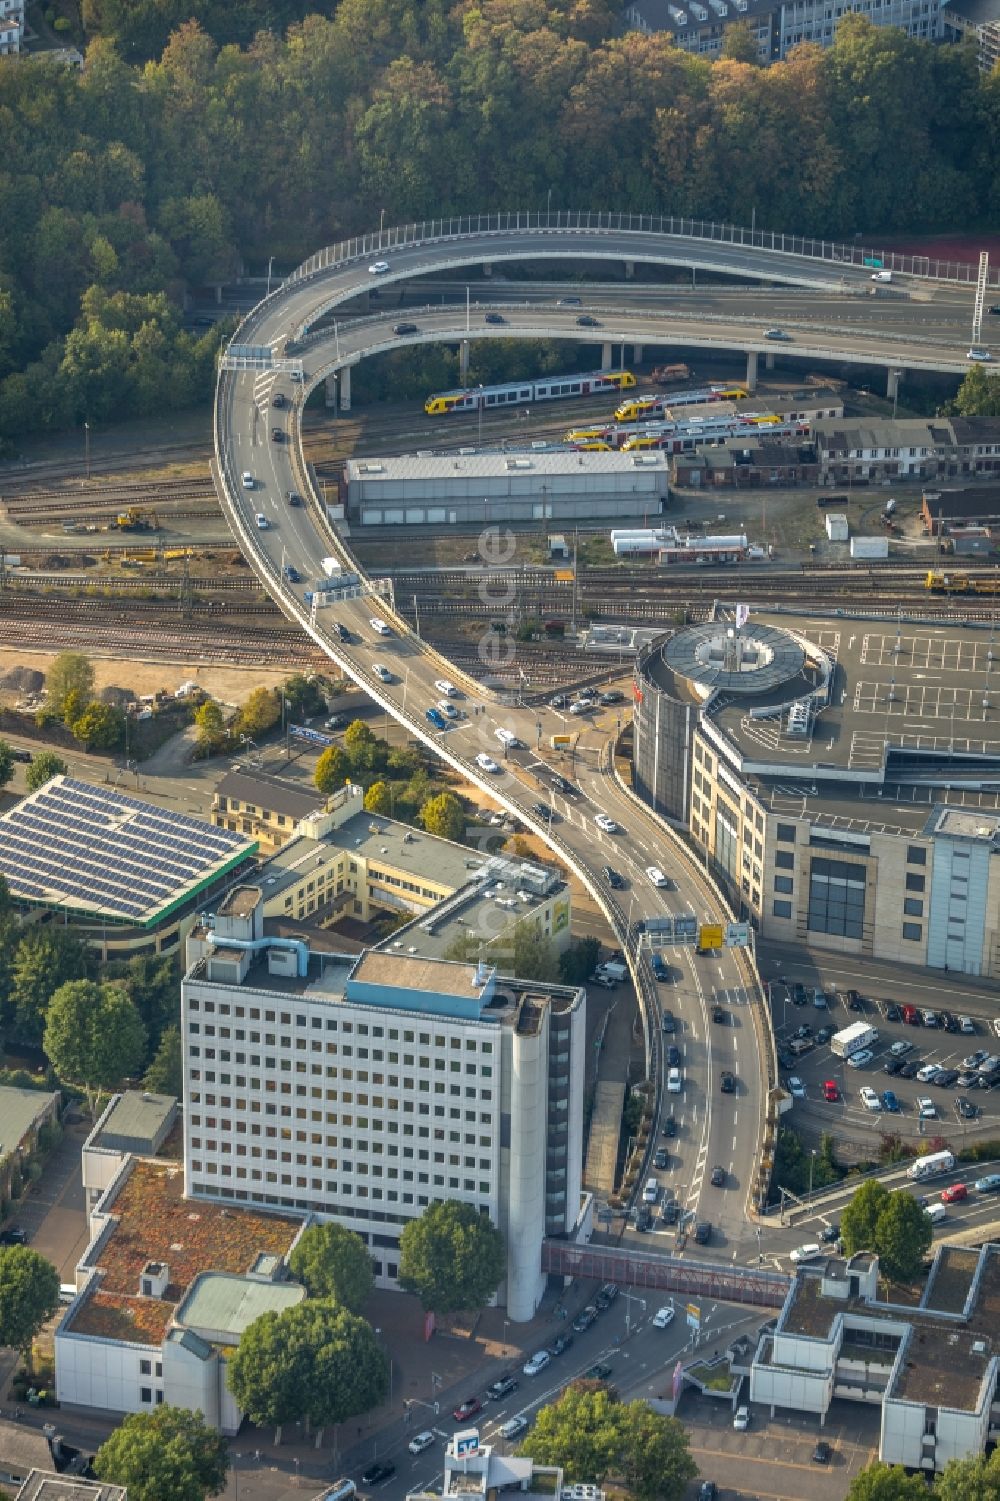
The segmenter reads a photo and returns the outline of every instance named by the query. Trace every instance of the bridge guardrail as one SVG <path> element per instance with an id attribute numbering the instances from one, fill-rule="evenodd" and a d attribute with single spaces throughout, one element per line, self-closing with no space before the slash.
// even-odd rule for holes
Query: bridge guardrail
<path id="1" fill-rule="evenodd" d="M 887 269 L 924 280 L 975 285 L 979 271 L 976 265 L 797 235 L 682 217 L 585 210 L 534 211 L 514 210 L 489 214 L 462 216 L 396 226 L 327 246 L 303 262 L 286 280 L 286 284 L 306 280 L 317 272 L 411 245 L 519 232 L 597 232 L 657 235 L 734 246 L 860 269 Z M 989 275 L 988 285 L 1000 287 L 1000 270 Z"/>

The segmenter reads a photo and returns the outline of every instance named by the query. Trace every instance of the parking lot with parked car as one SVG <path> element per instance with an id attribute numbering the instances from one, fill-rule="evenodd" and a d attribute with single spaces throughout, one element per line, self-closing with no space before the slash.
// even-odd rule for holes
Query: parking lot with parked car
<path id="1" fill-rule="evenodd" d="M 840 1133 L 849 1135 L 852 1123 L 870 1143 L 871 1116 L 892 1116 L 892 1129 L 914 1137 L 925 1136 L 936 1121 L 940 1130 L 960 1128 L 963 1134 L 988 1134 L 997 1127 L 1000 1105 L 1000 1018 L 911 1004 L 885 993 L 870 994 L 857 990 L 772 979 L 769 988 L 782 1081 L 799 1112 L 817 1116 L 820 1130 L 824 1114 Z M 831 1046 L 831 1037 L 861 1020 L 877 1031 L 877 1038 L 843 1058 Z"/>

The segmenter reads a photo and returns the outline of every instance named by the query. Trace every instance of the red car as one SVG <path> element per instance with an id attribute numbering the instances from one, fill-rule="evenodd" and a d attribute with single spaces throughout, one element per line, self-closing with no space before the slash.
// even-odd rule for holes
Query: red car
<path id="1" fill-rule="evenodd" d="M 967 1199 L 968 1195 L 968 1187 L 963 1183 L 956 1183 L 946 1188 L 941 1194 L 941 1202 L 947 1204 L 958 1202 Z"/>
<path id="2" fill-rule="evenodd" d="M 828 1080 L 823 1083 L 822 1087 L 824 1098 L 829 1102 L 836 1102 L 840 1099 L 840 1094 L 838 1086 L 835 1081 Z"/>
<path id="3" fill-rule="evenodd" d="M 453 1416 L 456 1421 L 462 1422 L 476 1414 L 482 1410 L 482 1404 L 479 1398 L 474 1395 L 465 1399 L 453 1412 Z"/>

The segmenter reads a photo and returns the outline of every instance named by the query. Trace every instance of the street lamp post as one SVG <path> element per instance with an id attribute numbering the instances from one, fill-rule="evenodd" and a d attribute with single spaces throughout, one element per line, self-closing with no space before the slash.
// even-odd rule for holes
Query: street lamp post
<path id="1" fill-rule="evenodd" d="M 272 271 L 274 255 L 270 255 L 268 262 L 267 283 L 267 295 L 269 296 L 271 288 Z"/>
<path id="2" fill-rule="evenodd" d="M 551 186 L 548 190 L 547 199 L 547 218 L 550 218 L 551 208 L 551 199 L 553 190 Z"/>
<path id="3" fill-rule="evenodd" d="M 91 475 L 90 456 L 90 430 L 89 421 L 84 421 L 85 439 L 85 473 L 88 481 Z"/>
<path id="4" fill-rule="evenodd" d="M 810 1153 L 809 1193 L 810 1197 L 813 1190 L 813 1173 L 815 1161 L 817 1155 L 817 1151 L 814 1147 Z"/>

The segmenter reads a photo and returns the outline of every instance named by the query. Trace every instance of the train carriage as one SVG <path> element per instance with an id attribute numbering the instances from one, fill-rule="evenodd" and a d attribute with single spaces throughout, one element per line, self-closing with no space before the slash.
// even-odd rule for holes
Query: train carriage
<path id="1" fill-rule="evenodd" d="M 632 371 L 620 370 L 547 376 L 539 379 L 499 385 L 490 385 L 432 394 L 425 402 L 425 412 L 429 415 L 497 409 L 541 401 L 564 399 L 616 392 L 636 387 L 636 379 Z"/>

